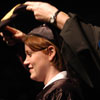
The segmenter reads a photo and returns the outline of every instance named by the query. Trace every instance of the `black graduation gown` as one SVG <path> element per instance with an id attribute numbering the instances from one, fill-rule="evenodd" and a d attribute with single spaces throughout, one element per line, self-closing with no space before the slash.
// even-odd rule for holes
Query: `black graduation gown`
<path id="1" fill-rule="evenodd" d="M 90 24 L 88 24 L 82 21 L 77 15 L 71 13 L 69 14 L 71 18 L 67 21 L 66 22 L 60 34 L 64 40 L 65 42 L 65 43 L 62 47 L 62 53 L 65 60 L 65 63 L 66 61 L 78 75 L 78 76 L 82 82 L 82 85 L 81 83 L 84 93 L 84 94 L 86 97 L 86 99 L 84 100 L 89 100 L 93 99 L 95 100 L 99 98 L 100 98 L 100 94 L 99 96 L 100 90 L 100 55 L 100 48 L 99 50 L 100 42 L 100 27 L 94 26 Z M 68 49 L 68 46 L 70 46 L 70 49 Z M 75 55 L 75 56 L 72 54 L 73 52 Z"/>
<path id="2" fill-rule="evenodd" d="M 83 100 L 83 98 L 81 94 L 81 88 L 80 90 L 79 86 L 77 86 L 74 84 L 73 84 L 71 80 L 67 79 L 61 79 L 59 80 L 58 80 L 54 82 L 50 85 L 48 86 L 44 89 L 37 95 L 36 100 Z"/>

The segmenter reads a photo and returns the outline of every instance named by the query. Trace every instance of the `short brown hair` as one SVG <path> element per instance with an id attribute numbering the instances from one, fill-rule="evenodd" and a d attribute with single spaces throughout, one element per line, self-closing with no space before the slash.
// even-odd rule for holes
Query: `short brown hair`
<path id="1" fill-rule="evenodd" d="M 23 42 L 28 46 L 29 46 L 30 49 L 34 51 L 38 51 L 42 50 L 45 54 L 48 54 L 48 52 L 46 48 L 47 48 L 51 45 L 55 47 L 56 53 L 55 57 L 53 58 L 52 63 L 55 67 L 56 68 L 60 71 L 64 70 L 63 69 L 63 60 L 60 52 L 58 47 L 48 40 L 42 37 L 37 36 L 33 35 L 25 35 L 24 39 L 23 37 Z"/>

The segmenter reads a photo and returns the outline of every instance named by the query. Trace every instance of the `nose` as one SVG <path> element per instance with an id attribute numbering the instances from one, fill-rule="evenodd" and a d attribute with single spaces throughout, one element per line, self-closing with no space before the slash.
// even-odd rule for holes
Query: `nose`
<path id="1" fill-rule="evenodd" d="M 26 65 L 30 64 L 29 63 L 29 61 L 27 57 L 25 58 L 27 59 L 25 59 L 23 64 Z"/>
<path id="2" fill-rule="evenodd" d="M 23 63 L 25 69 L 28 70 L 29 60 L 28 61 L 27 56 Z"/>

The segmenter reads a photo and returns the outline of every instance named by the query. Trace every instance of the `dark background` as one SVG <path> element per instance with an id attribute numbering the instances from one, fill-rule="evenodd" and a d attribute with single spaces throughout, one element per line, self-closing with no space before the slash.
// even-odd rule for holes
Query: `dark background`
<path id="1" fill-rule="evenodd" d="M 7 46 L 2 40 L 2 38 L 0 38 L 0 100 L 34 100 L 34 98 L 36 95 L 41 89 L 43 85 L 42 83 L 38 83 L 32 80 L 30 80 L 28 71 L 26 70 L 25 69 L 18 58 L 17 54 L 16 54 L 18 47 L 15 46 L 11 47 Z M 88 0 L 83 0 L 79 1 L 73 0 L 41 0 L 48 2 L 52 4 L 61 10 L 67 12 L 72 12 L 78 14 L 80 16 L 89 23 L 92 23 L 94 25 L 100 26 L 100 7 L 99 3 L 95 0 L 96 1 Z M 23 3 L 27 0 L 0 0 L 0 19 L 14 6 L 19 3 Z"/>

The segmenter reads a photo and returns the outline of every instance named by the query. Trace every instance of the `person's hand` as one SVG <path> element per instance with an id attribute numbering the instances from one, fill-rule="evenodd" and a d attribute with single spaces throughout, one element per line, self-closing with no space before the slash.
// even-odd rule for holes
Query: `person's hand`
<path id="1" fill-rule="evenodd" d="M 33 1 L 28 1 L 23 4 L 27 5 L 26 10 L 31 11 L 33 11 L 35 19 L 38 20 L 45 22 L 50 22 L 51 15 L 52 17 L 58 10 L 56 7 L 50 4 L 45 2 Z M 70 18 L 68 14 L 67 14 L 62 11 L 61 11 L 57 14 L 56 19 L 56 25 L 59 29 L 63 29 L 63 27 L 66 21 Z"/>
<path id="2" fill-rule="evenodd" d="M 12 46 L 16 44 L 16 42 L 22 40 L 22 38 L 25 34 L 19 30 L 15 28 L 8 26 L 7 27 L 6 25 L 5 30 L 9 32 L 9 35 L 4 33 L 0 32 L 0 36 L 3 37 L 3 42 L 4 40 L 7 44 L 8 45 Z"/>
<path id="3" fill-rule="evenodd" d="M 54 15 L 54 14 L 58 9 L 50 4 L 45 2 L 32 1 L 28 1 L 23 4 L 27 5 L 26 10 L 33 11 L 34 13 L 35 18 L 38 20 L 46 22 L 49 22 L 51 16 Z"/>

